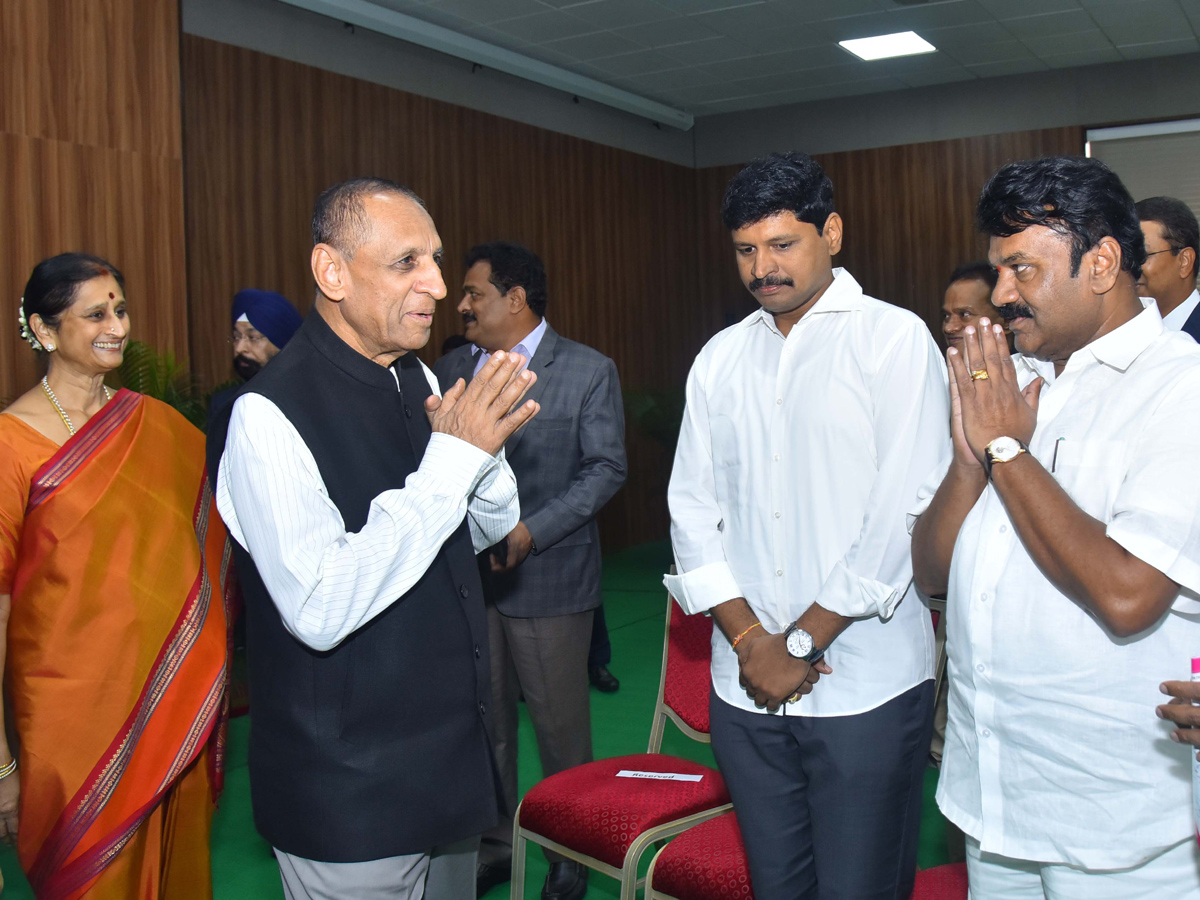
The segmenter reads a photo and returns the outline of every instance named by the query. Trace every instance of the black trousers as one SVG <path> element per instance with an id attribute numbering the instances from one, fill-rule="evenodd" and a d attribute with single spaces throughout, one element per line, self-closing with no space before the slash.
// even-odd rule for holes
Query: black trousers
<path id="1" fill-rule="evenodd" d="M 848 716 L 816 718 L 751 712 L 727 704 L 713 693 L 710 700 L 712 749 L 731 794 L 746 848 L 755 900 L 909 900 L 914 883 L 924 776 L 931 738 L 934 688 L 930 679 L 869 712 Z"/>
<path id="2" fill-rule="evenodd" d="M 608 630 L 606 624 L 603 604 L 595 608 L 589 649 L 588 662 L 589 669 L 599 666 L 606 666 L 611 662 L 612 654 Z"/>

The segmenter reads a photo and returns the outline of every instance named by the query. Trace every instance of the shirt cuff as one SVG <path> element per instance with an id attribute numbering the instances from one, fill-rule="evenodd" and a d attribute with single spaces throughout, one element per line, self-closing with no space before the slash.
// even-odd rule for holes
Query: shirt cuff
<path id="1" fill-rule="evenodd" d="M 847 567 L 844 561 L 839 561 L 822 586 L 814 601 L 822 607 L 846 618 L 863 618 L 877 615 L 884 620 L 889 620 L 904 594 L 889 584 L 858 576 Z"/>
<path id="2" fill-rule="evenodd" d="M 682 574 L 664 576 L 664 584 L 686 614 L 704 613 L 725 602 L 744 596 L 735 579 L 727 562 L 719 562 L 702 566 Z"/>
<path id="3" fill-rule="evenodd" d="M 474 492 L 481 480 L 499 464 L 499 460 L 485 451 L 456 437 L 440 432 L 435 432 L 431 436 L 418 470 L 435 470 L 439 479 L 453 488 L 461 489 L 463 497 L 467 497 Z"/>

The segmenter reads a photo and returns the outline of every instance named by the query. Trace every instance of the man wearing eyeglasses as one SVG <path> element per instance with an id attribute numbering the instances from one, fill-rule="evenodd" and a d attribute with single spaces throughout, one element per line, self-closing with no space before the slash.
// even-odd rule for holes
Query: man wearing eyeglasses
<path id="1" fill-rule="evenodd" d="M 1145 240 L 1147 256 L 1137 287 L 1140 296 L 1155 298 L 1166 329 L 1186 332 L 1200 343 L 1200 293 L 1196 290 L 1197 270 L 1197 257 L 1200 252 L 1200 231 L 1195 214 L 1183 201 L 1169 197 L 1153 197 L 1137 202 L 1136 207 Z"/>
<path id="2" fill-rule="evenodd" d="M 302 324 L 302 317 L 289 300 L 276 292 L 254 289 L 244 289 L 235 294 L 231 310 L 232 330 L 229 339 L 233 352 L 233 367 L 239 383 L 214 394 L 209 403 L 209 421 L 225 404 L 233 399 L 241 383 L 249 380 L 266 366 L 282 349 Z"/>

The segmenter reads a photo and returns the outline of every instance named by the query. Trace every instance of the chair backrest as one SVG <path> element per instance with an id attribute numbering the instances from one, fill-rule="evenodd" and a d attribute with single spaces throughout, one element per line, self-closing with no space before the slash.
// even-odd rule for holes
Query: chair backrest
<path id="1" fill-rule="evenodd" d="M 673 598 L 668 594 L 661 677 L 650 742 L 649 753 L 659 753 L 666 719 L 671 719 L 684 734 L 693 739 L 704 742 L 709 742 L 709 702 L 711 679 L 711 644 L 714 623 L 708 615 L 686 615 Z"/>

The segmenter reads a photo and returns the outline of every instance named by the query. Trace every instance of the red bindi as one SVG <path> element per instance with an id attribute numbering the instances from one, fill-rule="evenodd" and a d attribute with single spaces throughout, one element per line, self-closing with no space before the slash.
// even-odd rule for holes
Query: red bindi
<path id="1" fill-rule="evenodd" d="M 112 292 L 108 292 L 110 293 L 108 295 L 110 299 L 115 299 L 115 294 Z"/>

